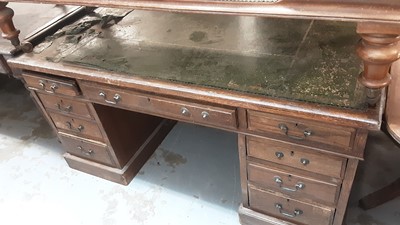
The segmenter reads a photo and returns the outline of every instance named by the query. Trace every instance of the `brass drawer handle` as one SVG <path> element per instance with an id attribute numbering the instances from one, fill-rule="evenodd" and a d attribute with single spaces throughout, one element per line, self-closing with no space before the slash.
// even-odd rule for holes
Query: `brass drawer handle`
<path id="1" fill-rule="evenodd" d="M 99 92 L 99 96 L 103 97 L 104 101 L 107 103 L 112 104 L 116 104 L 123 99 L 122 98 L 119 94 L 116 93 L 114 96 L 112 101 L 107 99 L 107 96 L 105 92 L 101 91 Z"/>
<path id="2" fill-rule="evenodd" d="M 288 137 L 292 139 L 299 140 L 305 140 L 307 137 L 312 135 L 312 131 L 310 130 L 304 130 L 303 133 L 304 136 L 303 137 L 299 137 L 295 136 L 289 134 L 289 129 L 286 124 L 282 124 L 282 123 L 278 125 L 279 129 L 281 129 L 287 137 Z"/>
<path id="3" fill-rule="evenodd" d="M 64 112 L 68 112 L 68 113 L 72 111 L 72 107 L 71 105 L 63 106 L 62 102 L 60 102 L 56 104 L 56 106 L 59 110 Z"/>
<path id="4" fill-rule="evenodd" d="M 278 184 L 281 189 L 286 191 L 295 192 L 299 190 L 301 190 L 305 188 L 305 184 L 301 182 L 299 182 L 296 184 L 294 189 L 292 188 L 284 187 L 283 185 L 283 181 L 281 177 L 277 176 L 275 176 L 274 179 L 274 181 Z"/>
<path id="5" fill-rule="evenodd" d="M 85 149 L 81 146 L 76 147 L 81 151 L 81 153 L 87 156 L 92 156 L 90 155 L 94 154 L 94 151 L 90 149 L 88 150 Z"/>
<path id="6" fill-rule="evenodd" d="M 56 83 L 52 83 L 50 87 L 50 90 L 46 89 L 46 85 L 44 81 L 43 80 L 39 80 L 39 85 L 42 89 L 43 90 L 48 93 L 53 93 L 51 94 L 55 93 L 56 89 L 58 89 L 58 87 Z"/>
<path id="7" fill-rule="evenodd" d="M 76 130 L 74 131 L 81 132 L 84 128 L 84 126 L 83 125 L 79 125 L 77 128 L 73 127 L 72 123 L 68 121 L 66 123 L 67 127 L 71 130 Z"/>
<path id="8" fill-rule="evenodd" d="M 189 109 L 185 108 L 187 107 L 182 107 L 181 110 L 181 114 L 185 116 L 190 116 L 191 113 L 190 113 Z"/>
<path id="9" fill-rule="evenodd" d="M 283 206 L 281 204 L 277 203 L 275 203 L 275 207 L 279 210 L 279 213 L 287 217 L 293 218 L 295 217 L 303 214 L 303 211 L 299 209 L 295 209 L 293 213 L 291 213 L 284 211 Z"/>
<path id="10" fill-rule="evenodd" d="M 305 158 L 301 158 L 300 160 L 301 164 L 303 164 L 305 166 L 309 164 L 310 162 L 311 161 Z"/>

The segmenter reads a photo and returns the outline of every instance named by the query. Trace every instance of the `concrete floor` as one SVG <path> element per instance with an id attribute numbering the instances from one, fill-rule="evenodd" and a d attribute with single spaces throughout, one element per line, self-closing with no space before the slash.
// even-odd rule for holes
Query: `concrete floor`
<path id="1" fill-rule="evenodd" d="M 236 138 L 234 134 L 209 128 L 180 123 L 175 127 L 137 176 L 128 186 L 123 186 L 70 169 L 62 157 L 63 151 L 55 136 L 31 100 L 28 93 L 18 81 L 0 75 L 0 224 L 38 224 L 42 225 L 65 224 L 106 224 L 174 225 L 215 224 L 239 225 L 236 211 L 240 201 L 240 186 Z M 372 210 L 364 211 L 357 207 L 357 199 L 389 183 L 400 176 L 400 149 L 393 144 L 390 139 L 380 132 L 375 132 L 370 135 L 367 146 L 366 161 L 361 163 L 351 198 L 347 219 L 347 225 L 400 225 L 400 197 Z"/>

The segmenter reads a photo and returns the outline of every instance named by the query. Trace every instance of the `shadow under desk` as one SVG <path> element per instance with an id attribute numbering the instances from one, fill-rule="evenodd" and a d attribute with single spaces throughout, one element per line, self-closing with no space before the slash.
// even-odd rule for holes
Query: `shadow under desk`
<path id="1" fill-rule="evenodd" d="M 105 24 L 98 17 L 90 15 L 49 37 L 31 53 L 9 60 L 11 66 L 21 69 L 26 86 L 56 132 L 66 151 L 64 156 L 70 167 L 105 179 L 126 185 L 131 181 L 178 120 L 237 133 L 238 139 L 242 201 L 239 211 L 241 224 L 342 224 L 351 188 L 359 160 L 363 159 L 368 130 L 379 130 L 385 94 L 374 108 L 367 105 L 365 88 L 356 81 L 362 67 L 352 48 L 358 40 L 353 23 L 229 16 L 203 15 L 118 10 L 123 19 L 117 23 Z M 97 14 L 110 12 L 99 8 Z M 86 26 L 78 32 L 69 31 Z"/>

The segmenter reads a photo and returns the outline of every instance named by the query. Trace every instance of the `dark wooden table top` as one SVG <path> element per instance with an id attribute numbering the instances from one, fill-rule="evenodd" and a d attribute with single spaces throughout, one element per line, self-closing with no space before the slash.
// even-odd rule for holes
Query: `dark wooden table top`
<path id="1" fill-rule="evenodd" d="M 73 5 L 113 7 L 137 9 L 172 11 L 179 12 L 229 14 L 244 15 L 253 15 L 275 17 L 283 17 L 315 19 L 350 21 L 368 21 L 400 24 L 400 0 L 115 0 L 111 1 L 107 0 L 13 0 L 13 2 L 28 2 Z M 10 0 L 0 0 L 7 3 Z"/>

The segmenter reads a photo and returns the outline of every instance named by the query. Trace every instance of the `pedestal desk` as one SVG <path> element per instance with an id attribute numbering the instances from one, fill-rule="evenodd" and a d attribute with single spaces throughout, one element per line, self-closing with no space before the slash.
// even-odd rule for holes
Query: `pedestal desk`
<path id="1" fill-rule="evenodd" d="M 262 15 L 285 18 L 185 14 L 161 12 L 100 9 L 49 37 L 31 52 L 9 60 L 11 66 L 22 71 L 23 80 L 57 134 L 66 151 L 65 158 L 71 167 L 122 184 L 128 184 L 171 128 L 175 121 L 183 121 L 235 132 L 238 136 L 242 193 L 242 204 L 239 209 L 241 224 L 342 224 L 358 161 L 362 160 L 368 130 L 379 129 L 385 101 L 385 91 L 380 89 L 390 81 L 388 73 L 391 63 L 399 57 L 398 39 L 400 2 L 386 1 L 376 4 L 371 1 L 324 1 L 286 1 L 282 0 L 253 3 L 209 1 L 194 2 L 134 1 L 114 1 L 111 6 L 191 12 L 207 12 L 231 14 Z M 362 34 L 363 41 L 359 43 L 358 52 L 364 62 L 364 68 L 352 48 L 358 41 L 356 30 Z M 105 1 L 93 0 L 82 4 L 106 5 Z M 341 21 L 321 21 L 314 18 Z"/>

